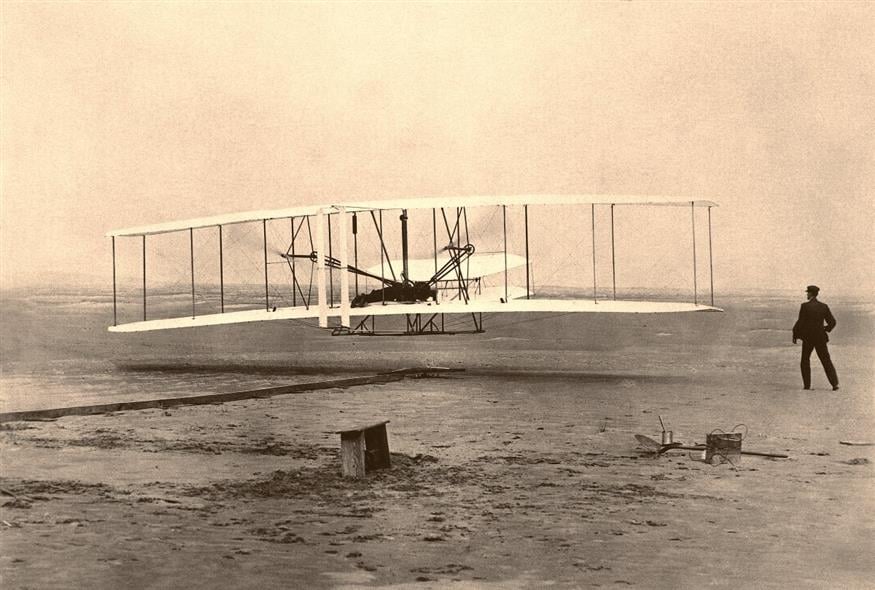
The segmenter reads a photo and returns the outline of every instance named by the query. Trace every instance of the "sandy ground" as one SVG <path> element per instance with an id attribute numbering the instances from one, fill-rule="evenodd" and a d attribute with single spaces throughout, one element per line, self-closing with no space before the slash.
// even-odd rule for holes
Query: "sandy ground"
<path id="1" fill-rule="evenodd" d="M 551 338 L 535 339 L 521 327 L 482 337 L 462 352 L 446 341 L 419 340 L 396 354 L 395 362 L 435 359 L 470 370 L 451 376 L 231 403 L 0 425 L 2 472 L 0 504 L 0 584 L 4 588 L 447 588 L 637 587 L 642 588 L 875 588 L 875 447 L 841 445 L 840 440 L 874 441 L 872 314 L 861 312 L 857 334 L 833 345 L 843 390 L 831 392 L 814 360 L 815 390 L 800 391 L 794 350 L 769 309 L 756 304 L 713 318 L 620 326 L 625 335 L 595 346 L 568 346 L 570 335 L 555 323 Z M 659 437 L 659 415 L 680 441 L 701 442 L 709 431 L 746 425 L 745 449 L 787 453 L 789 460 L 746 457 L 736 466 L 704 464 L 694 454 L 674 452 L 655 458 L 637 448 L 634 433 Z M 357 482 L 340 477 L 338 428 L 388 418 L 393 467 Z M 170 372 L 158 354 L 159 371 L 117 369 L 111 378 L 129 385 L 122 393 L 143 392 L 172 377 L 183 390 L 187 373 Z M 355 344 L 372 348 L 352 366 L 392 364 L 391 343 Z M 302 379 L 269 374 L 227 376 L 224 384 Z M 35 362 L 28 374 L 12 363 L 3 378 L 40 382 Z M 616 333 L 600 320 L 585 325 L 590 335 Z M 148 388 L 130 385 L 146 378 Z M 65 361 L 56 354 L 46 364 Z"/>

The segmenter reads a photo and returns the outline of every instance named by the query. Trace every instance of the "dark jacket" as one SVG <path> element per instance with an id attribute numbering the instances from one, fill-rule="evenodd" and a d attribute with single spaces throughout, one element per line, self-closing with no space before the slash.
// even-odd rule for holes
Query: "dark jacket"
<path id="1" fill-rule="evenodd" d="M 796 323 L 793 327 L 793 338 L 813 343 L 830 341 L 827 335 L 835 326 L 836 321 L 827 305 L 815 299 L 811 299 L 801 305 L 798 319 Z"/>

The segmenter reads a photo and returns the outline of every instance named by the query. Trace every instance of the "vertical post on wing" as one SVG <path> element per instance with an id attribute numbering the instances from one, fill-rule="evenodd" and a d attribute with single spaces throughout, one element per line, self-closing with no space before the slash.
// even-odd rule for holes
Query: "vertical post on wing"
<path id="1" fill-rule="evenodd" d="M 502 205 L 503 227 L 503 243 L 504 265 L 504 303 L 507 303 L 508 299 L 508 278 L 507 255 L 507 234 L 506 211 L 506 205 Z"/>
<path id="2" fill-rule="evenodd" d="M 530 299 L 530 276 L 529 245 L 528 222 L 528 205 L 526 204 L 524 208 L 525 243 L 526 267 L 526 299 Z"/>
<path id="3" fill-rule="evenodd" d="M 438 253 L 437 248 L 436 225 L 436 209 L 432 207 L 433 235 L 434 263 L 434 269 L 435 275 L 437 275 L 438 269 Z M 439 291 L 438 281 L 434 284 L 435 294 L 435 303 L 439 305 L 439 299 L 438 295 Z"/>
<path id="4" fill-rule="evenodd" d="M 224 314 L 224 275 L 223 252 L 223 230 L 222 225 L 218 225 L 219 253 L 219 270 L 220 292 L 220 312 Z"/>
<path id="5" fill-rule="evenodd" d="M 266 219 L 263 219 L 263 251 L 264 271 L 265 293 L 265 301 L 266 311 L 270 311 L 269 298 L 268 273 L 267 248 Z"/>
<path id="6" fill-rule="evenodd" d="M 694 304 L 697 305 L 697 267 L 696 244 L 695 215 L 695 202 L 691 200 L 692 239 L 693 267 L 694 297 Z"/>
<path id="7" fill-rule="evenodd" d="M 295 217 L 290 217 L 291 233 L 291 241 L 290 248 L 292 257 L 290 261 L 292 280 L 293 307 L 296 307 L 297 285 L 295 263 L 295 241 L 296 237 L 295 224 Z"/>
<path id="8" fill-rule="evenodd" d="M 611 207 L 611 248 L 612 270 L 613 295 L 613 299 L 616 300 L 616 274 L 615 251 L 614 226 L 614 205 L 612 202 Z"/>
<path id="9" fill-rule="evenodd" d="M 470 256 L 465 261 L 465 299 L 467 305 L 470 299 L 468 288 L 470 278 Z M 463 218 L 466 244 L 469 244 L 471 239 L 470 236 L 467 215 L 467 207 L 462 207 L 461 210 Z M 481 281 L 478 277 L 476 284 L 478 293 L 479 295 L 481 288 Z"/>
<path id="10" fill-rule="evenodd" d="M 402 281 L 405 285 L 410 283 L 409 275 L 408 252 L 408 243 L 407 220 L 408 220 L 407 209 L 402 209 L 402 213 L 400 217 L 401 222 L 402 246 L 402 263 L 403 267 L 402 274 Z"/>
<path id="11" fill-rule="evenodd" d="M 117 293 L 116 270 L 116 253 L 115 236 L 111 236 L 112 246 L 112 261 L 113 283 L 113 326 L 117 326 Z"/>
<path id="12" fill-rule="evenodd" d="M 349 278 L 348 265 L 348 258 L 347 217 L 345 208 L 339 206 L 338 210 L 340 239 L 340 250 L 339 259 L 341 286 L 340 300 L 341 312 L 341 327 L 350 328 L 350 322 Z"/>
<path id="13" fill-rule="evenodd" d="M 433 240 L 434 262 L 434 271 L 436 275 L 438 270 L 437 250 L 436 227 L 436 213 L 435 208 L 432 208 L 433 232 Z"/>
<path id="14" fill-rule="evenodd" d="M 357 212 L 354 212 L 352 216 L 352 232 L 353 238 L 354 260 L 354 266 L 357 270 L 359 268 L 358 261 L 358 256 L 357 235 L 358 231 L 357 218 Z M 359 276 L 357 272 L 354 279 L 355 283 L 355 291 L 357 297 L 359 294 Z"/>
<path id="15" fill-rule="evenodd" d="M 456 221 L 454 230 L 456 237 L 456 247 L 461 248 L 461 230 L 460 226 L 461 218 L 461 208 L 456 207 Z M 464 295 L 464 280 L 465 278 L 461 266 L 458 266 L 457 275 L 458 273 L 458 299 L 465 299 L 467 305 L 467 300 Z"/>
<path id="16" fill-rule="evenodd" d="M 146 321 L 147 317 L 147 309 L 146 286 L 146 238 L 145 233 L 142 237 L 142 260 L 143 282 L 143 321 Z"/>
<path id="17" fill-rule="evenodd" d="M 327 240 L 328 258 L 329 262 L 327 266 L 328 280 L 329 307 L 334 308 L 334 294 L 333 271 L 333 264 L 334 262 L 332 244 L 332 236 L 331 215 L 330 211 L 326 214 L 327 226 Z"/>
<path id="18" fill-rule="evenodd" d="M 193 232 L 193 228 L 189 228 L 190 232 L 190 257 L 191 277 L 192 299 L 192 316 L 193 320 L 196 316 L 195 297 L 195 286 L 194 263 L 194 253 Z"/>
<path id="19" fill-rule="evenodd" d="M 317 262 L 317 286 L 319 321 L 319 327 L 325 328 L 328 327 L 327 310 L 326 278 L 325 275 L 325 215 L 323 209 L 319 208 L 316 218 Z"/>
<path id="20" fill-rule="evenodd" d="M 311 216 L 308 215 L 304 217 L 301 223 L 302 228 L 305 219 L 308 231 L 307 234 L 311 254 L 316 251 L 316 247 L 313 241 L 313 236 L 311 222 Z M 311 263 L 308 285 L 308 289 L 304 307 L 309 310 L 310 304 L 312 300 L 313 276 L 313 266 Z M 302 293 L 302 299 L 304 298 L 303 293 Z"/>
<path id="21" fill-rule="evenodd" d="M 382 210 L 379 210 L 379 237 L 381 244 L 381 278 L 385 277 L 384 261 L 385 245 L 383 239 L 383 229 L 382 214 Z M 382 304 L 385 305 L 385 288 L 381 289 Z M 394 270 L 393 272 L 393 279 L 394 277 Z M 382 285 L 385 287 L 385 284 Z M 391 270 L 391 264 L 390 267 Z"/>
<path id="22" fill-rule="evenodd" d="M 596 270 L 596 257 L 595 234 L 595 217 L 594 202 L 591 206 L 591 221 L 592 225 L 591 229 L 592 233 L 592 259 L 593 281 L 593 297 L 595 302 L 597 303 L 597 293 Z"/>
<path id="23" fill-rule="evenodd" d="M 709 248 L 709 267 L 710 289 L 710 293 L 711 305 L 714 306 L 714 293 L 713 270 L 713 255 L 712 238 L 711 215 L 711 206 L 709 205 L 707 209 L 708 213 L 708 226 Z"/>

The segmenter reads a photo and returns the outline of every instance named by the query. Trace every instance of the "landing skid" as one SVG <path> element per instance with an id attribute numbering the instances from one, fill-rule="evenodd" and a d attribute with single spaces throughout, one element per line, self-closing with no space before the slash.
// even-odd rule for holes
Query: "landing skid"
<path id="1" fill-rule="evenodd" d="M 402 330 L 377 330 L 375 316 L 371 315 L 365 316 L 356 324 L 348 328 L 343 326 L 333 327 L 332 336 L 344 336 L 348 335 L 361 336 L 413 336 L 436 335 L 476 334 L 485 332 L 482 313 L 471 313 L 472 329 L 468 330 L 446 329 L 444 314 L 440 313 L 430 314 L 405 314 L 405 322 L 406 328 Z"/>

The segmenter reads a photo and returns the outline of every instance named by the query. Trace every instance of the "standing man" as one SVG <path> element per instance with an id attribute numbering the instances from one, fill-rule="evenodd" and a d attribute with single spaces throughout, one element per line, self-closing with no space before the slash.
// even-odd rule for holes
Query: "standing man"
<path id="1" fill-rule="evenodd" d="M 827 377 L 834 391 L 839 389 L 837 374 L 831 360 L 827 345 L 829 339 L 827 334 L 835 327 L 836 321 L 827 305 L 817 300 L 819 289 L 816 285 L 809 285 L 806 290 L 807 301 L 801 305 L 798 319 L 793 328 L 793 344 L 799 339 L 803 341 L 800 367 L 802 375 L 804 389 L 810 389 L 811 380 L 810 359 L 812 350 L 816 351 L 817 355 L 823 366 Z"/>

